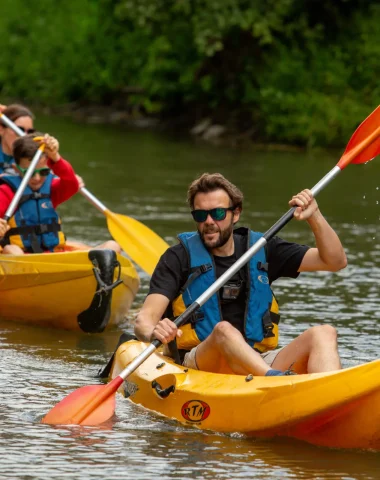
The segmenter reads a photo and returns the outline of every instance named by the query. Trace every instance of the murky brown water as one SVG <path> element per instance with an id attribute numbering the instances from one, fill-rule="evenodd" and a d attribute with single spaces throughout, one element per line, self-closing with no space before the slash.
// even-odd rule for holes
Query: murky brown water
<path id="1" fill-rule="evenodd" d="M 380 479 L 380 457 L 379 453 L 335 451 L 291 441 L 256 441 L 236 435 L 228 436 L 193 430 L 156 416 L 118 397 L 115 421 L 101 428 L 53 427 L 39 424 L 39 419 L 55 404 L 74 389 L 97 382 L 96 371 L 106 363 L 121 333 L 117 330 L 96 336 L 22 326 L 0 321 L 1 362 L 0 387 L 1 456 L 0 478 L 39 479 L 64 478 L 103 479 L 136 478 L 221 478 Z M 341 151 L 321 156 L 304 154 L 243 151 L 192 144 L 186 139 L 165 137 L 146 132 L 132 132 L 113 127 L 75 125 L 66 120 L 40 117 L 36 126 L 58 136 L 63 156 L 68 157 L 86 181 L 88 189 L 115 212 L 135 216 L 173 244 L 177 232 L 193 228 L 185 201 L 186 186 L 203 171 L 220 171 L 242 188 L 246 197 L 242 223 L 264 232 L 287 210 L 287 201 L 293 193 L 313 185 L 336 164 Z M 380 159 L 367 165 L 350 167 L 319 196 L 319 206 L 339 234 L 348 252 L 349 266 L 338 274 L 322 273 L 303 274 L 298 280 L 280 280 L 273 286 L 282 306 L 282 343 L 287 342 L 309 326 L 325 322 L 335 325 L 340 333 L 340 351 L 345 367 L 380 357 L 379 313 L 380 247 L 379 239 Z M 61 207 L 66 232 L 71 239 L 81 240 L 95 245 L 109 237 L 104 217 L 79 196 Z M 312 242 L 307 226 L 294 221 L 281 234 L 284 238 L 305 243 Z M 124 327 L 132 332 L 131 324 L 148 288 L 148 277 L 141 272 L 142 286 Z"/>

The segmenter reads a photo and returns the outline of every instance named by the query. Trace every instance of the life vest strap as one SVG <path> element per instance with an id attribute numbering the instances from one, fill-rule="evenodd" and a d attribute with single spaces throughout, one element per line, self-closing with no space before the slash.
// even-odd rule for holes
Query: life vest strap
<path id="1" fill-rule="evenodd" d="M 183 294 L 183 293 L 189 286 L 192 283 L 201 275 L 207 272 L 213 268 L 211 264 L 204 264 L 199 266 L 190 268 L 190 274 L 187 280 L 180 290 L 179 296 Z M 194 329 L 196 323 L 204 318 L 203 312 L 198 310 L 199 311 L 195 313 L 184 323 L 190 323 Z"/>
<path id="2" fill-rule="evenodd" d="M 45 233 L 52 233 L 50 232 L 56 233 L 61 231 L 61 224 L 57 223 L 53 223 L 51 224 L 41 224 L 30 226 L 24 226 L 16 227 L 12 228 L 8 231 L 6 236 L 19 235 L 25 235 L 32 234 L 41 235 Z"/>
<path id="3" fill-rule="evenodd" d="M 188 288 L 190 284 L 194 282 L 199 276 L 207 272 L 213 268 L 211 264 L 204 264 L 190 269 L 190 274 L 187 280 L 180 290 L 180 295 Z"/>
<path id="4" fill-rule="evenodd" d="M 0 239 L 0 246 L 3 247 L 10 244 L 10 237 L 14 235 L 26 236 L 30 235 L 31 239 L 31 253 L 42 253 L 43 251 L 39 242 L 37 236 L 46 233 L 54 233 L 58 234 L 59 231 L 61 231 L 61 224 L 57 223 L 53 223 L 51 224 L 42 224 L 30 226 L 26 226 L 14 227 L 7 231 L 5 235 L 1 241 Z"/>
<path id="5" fill-rule="evenodd" d="M 274 325 L 275 324 L 279 325 L 280 315 L 270 310 L 270 307 L 265 313 L 262 319 L 263 328 L 264 332 L 264 338 L 268 338 L 275 337 L 275 334 L 273 333 Z"/>
<path id="6" fill-rule="evenodd" d="M 176 364 L 181 365 L 182 365 L 182 363 L 177 345 L 176 339 L 173 340 L 167 344 L 168 349 L 170 353 L 171 358 L 172 357 Z"/>
<path id="7" fill-rule="evenodd" d="M 30 194 L 26 194 L 22 196 L 19 202 L 19 206 L 31 199 L 38 200 L 44 198 L 50 198 L 50 194 L 46 194 L 38 192 L 34 192 Z"/>
<path id="8" fill-rule="evenodd" d="M 0 162 L 0 168 L 6 169 L 4 168 L 10 168 L 12 164 L 7 162 Z"/>

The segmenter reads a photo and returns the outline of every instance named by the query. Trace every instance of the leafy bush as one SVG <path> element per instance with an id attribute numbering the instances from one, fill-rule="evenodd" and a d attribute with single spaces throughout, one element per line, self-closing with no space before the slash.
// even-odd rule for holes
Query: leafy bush
<path id="1" fill-rule="evenodd" d="M 362 0 L 268 0 L 264 2 L 243 0 L 93 0 L 38 1 L 38 6 L 25 0 L 2 0 L 0 67 L 0 92 L 3 97 L 17 97 L 31 103 L 39 102 L 56 104 L 74 102 L 105 104 L 116 103 L 128 95 L 129 107 L 142 106 L 149 113 L 175 115 L 190 112 L 199 117 L 209 115 L 237 130 L 250 129 L 262 140 L 312 145 L 333 145 L 345 141 L 356 124 L 377 105 L 380 97 L 379 74 L 380 38 L 380 5 Z M 137 95 L 131 94 L 136 88 L 144 93 Z"/>

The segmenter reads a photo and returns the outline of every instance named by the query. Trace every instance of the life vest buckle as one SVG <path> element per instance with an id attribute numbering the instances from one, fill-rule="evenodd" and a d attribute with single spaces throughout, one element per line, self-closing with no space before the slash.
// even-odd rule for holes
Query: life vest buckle
<path id="1" fill-rule="evenodd" d="M 49 232 L 49 229 L 47 224 L 41 224 L 36 227 L 36 234 L 41 235 Z"/>
<path id="2" fill-rule="evenodd" d="M 199 267 L 200 271 L 202 274 L 207 272 L 212 269 L 212 265 L 210 264 L 204 264 Z"/>
<path id="3" fill-rule="evenodd" d="M 198 310 L 198 311 L 193 313 L 190 317 L 188 321 L 185 323 L 189 323 L 194 330 L 196 323 L 198 323 L 200 321 L 204 320 L 205 314 L 204 316 L 204 312 L 201 311 L 203 310 Z"/>
<path id="4" fill-rule="evenodd" d="M 271 313 L 269 309 L 265 312 L 265 313 L 262 319 L 263 328 L 264 332 L 264 338 L 270 338 L 275 337 L 275 334 L 273 333 L 274 325 L 272 321 Z"/>
<path id="5" fill-rule="evenodd" d="M 270 338 L 275 337 L 275 334 L 273 332 L 273 325 L 268 326 L 264 327 L 264 338 Z"/>
<path id="6" fill-rule="evenodd" d="M 269 268 L 268 262 L 264 263 L 260 261 L 257 263 L 257 267 L 259 271 L 260 270 L 263 271 L 268 272 Z"/>

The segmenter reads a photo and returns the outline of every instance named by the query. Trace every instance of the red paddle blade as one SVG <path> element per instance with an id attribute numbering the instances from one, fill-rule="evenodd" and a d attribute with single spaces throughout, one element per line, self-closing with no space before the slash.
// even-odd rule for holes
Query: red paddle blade
<path id="1" fill-rule="evenodd" d="M 352 136 L 346 148 L 346 149 L 337 166 L 343 169 L 350 163 L 358 164 L 370 161 L 380 153 L 380 106 L 378 106 L 358 127 Z"/>
<path id="2" fill-rule="evenodd" d="M 95 385 L 83 387 L 76 390 L 70 394 L 49 411 L 42 420 L 41 422 L 45 424 L 58 425 L 81 425 L 92 426 L 99 425 L 111 418 L 115 410 L 115 393 L 123 381 L 122 377 L 117 377 L 107 385 Z"/>

